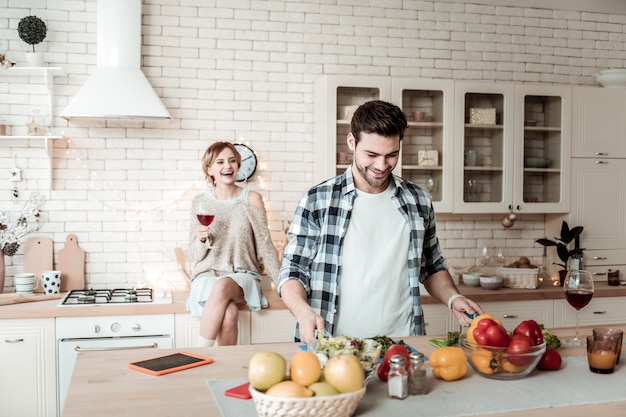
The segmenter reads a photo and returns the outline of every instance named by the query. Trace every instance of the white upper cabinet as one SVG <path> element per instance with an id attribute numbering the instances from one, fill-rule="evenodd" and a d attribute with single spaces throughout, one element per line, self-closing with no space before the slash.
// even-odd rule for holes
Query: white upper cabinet
<path id="1" fill-rule="evenodd" d="M 572 118 L 573 122 L 572 137 L 572 157 L 583 157 L 622 158 L 626 157 L 626 89 L 620 88 L 611 89 L 609 88 L 575 87 L 572 94 Z"/>
<path id="2" fill-rule="evenodd" d="M 352 154 L 347 145 L 347 136 L 350 130 L 351 117 L 357 107 L 365 102 L 378 99 L 388 101 L 390 100 L 390 81 L 389 77 L 361 76 L 323 76 L 316 82 L 315 91 L 315 133 L 314 160 L 314 183 L 318 183 L 344 171 L 351 163 Z"/>
<path id="3" fill-rule="evenodd" d="M 453 82 L 448 80 L 398 79 L 392 79 L 392 101 L 401 107 L 407 116 L 409 125 L 402 142 L 402 149 L 400 161 L 396 169 L 397 174 L 419 185 L 431 193 L 434 208 L 438 212 L 451 212 L 453 208 L 453 180 L 452 176 L 454 159 L 452 150 L 453 110 Z"/>
<path id="4" fill-rule="evenodd" d="M 464 213 L 563 213 L 569 211 L 569 148 L 566 144 L 571 89 L 567 87 L 466 82 L 456 82 L 455 87 L 455 190 L 454 194 L 455 212 Z"/>

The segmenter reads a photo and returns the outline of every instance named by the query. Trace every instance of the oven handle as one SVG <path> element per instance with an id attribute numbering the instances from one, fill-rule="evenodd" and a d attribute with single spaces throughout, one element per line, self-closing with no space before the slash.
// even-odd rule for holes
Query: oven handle
<path id="1" fill-rule="evenodd" d="M 104 347 L 86 348 L 82 348 L 77 345 L 73 347 L 76 352 L 101 351 L 110 351 L 125 350 L 138 349 L 153 348 L 157 348 L 158 344 L 156 342 L 150 345 L 139 346 L 117 347 Z"/>

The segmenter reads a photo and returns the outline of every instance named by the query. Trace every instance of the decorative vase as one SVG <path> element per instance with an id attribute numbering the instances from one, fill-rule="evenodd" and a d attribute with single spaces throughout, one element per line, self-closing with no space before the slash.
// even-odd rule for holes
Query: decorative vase
<path id="1" fill-rule="evenodd" d="M 43 57 L 44 59 L 43 53 L 39 52 L 26 52 L 25 55 L 26 62 L 28 67 L 43 67 Z"/>
<path id="2" fill-rule="evenodd" d="M 0 294 L 2 294 L 4 290 L 5 280 L 5 259 L 4 254 L 2 250 L 0 250 Z"/>

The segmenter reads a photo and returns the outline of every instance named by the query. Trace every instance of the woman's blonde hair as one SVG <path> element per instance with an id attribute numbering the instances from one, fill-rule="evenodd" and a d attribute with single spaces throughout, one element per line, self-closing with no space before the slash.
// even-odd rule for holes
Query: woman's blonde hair
<path id="1" fill-rule="evenodd" d="M 205 176 L 205 180 L 211 184 L 211 185 L 215 185 L 215 181 L 213 177 L 208 174 L 208 169 L 213 163 L 218 156 L 223 150 L 227 148 L 233 151 L 235 156 L 238 168 L 241 167 L 241 157 L 239 153 L 233 144 L 229 142 L 216 142 L 209 146 L 202 157 L 202 169 Z"/>

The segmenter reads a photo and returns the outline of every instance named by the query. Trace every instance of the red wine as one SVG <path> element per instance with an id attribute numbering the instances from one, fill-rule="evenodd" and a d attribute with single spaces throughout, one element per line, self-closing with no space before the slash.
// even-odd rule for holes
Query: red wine
<path id="1" fill-rule="evenodd" d="M 200 223 L 204 226 L 209 226 L 213 221 L 215 216 L 213 215 L 202 214 L 198 214 L 197 217 Z"/>
<path id="2" fill-rule="evenodd" d="M 577 310 L 579 310 L 586 306 L 591 300 L 593 295 L 593 291 L 583 290 L 577 290 L 573 289 L 565 291 L 565 296 L 568 303 Z"/>

